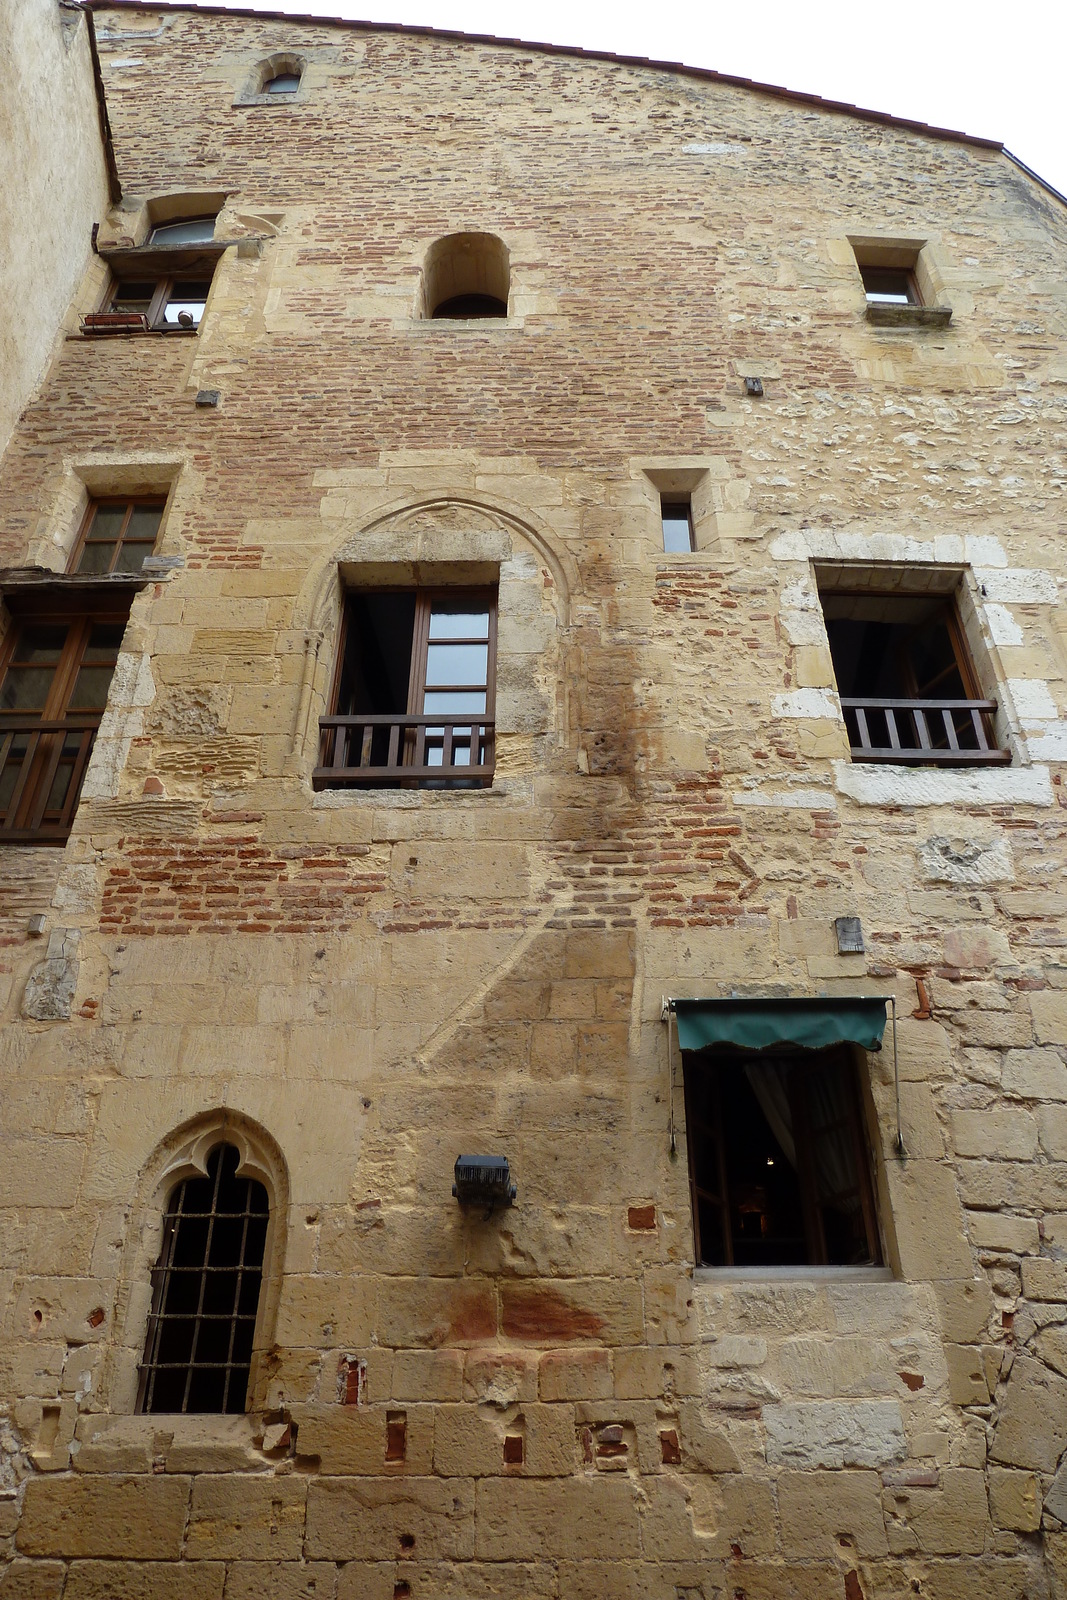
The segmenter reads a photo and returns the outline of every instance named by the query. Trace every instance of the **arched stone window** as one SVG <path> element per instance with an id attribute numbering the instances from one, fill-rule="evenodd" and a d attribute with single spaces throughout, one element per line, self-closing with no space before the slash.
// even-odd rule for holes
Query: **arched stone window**
<path id="1" fill-rule="evenodd" d="M 257 63 L 234 103 L 240 105 L 272 103 L 277 104 L 291 102 L 300 94 L 305 66 L 303 58 L 291 52 L 279 51 Z"/>
<path id="2" fill-rule="evenodd" d="M 152 1274 L 153 1297 L 142 1364 L 139 1409 L 146 1412 L 242 1412 L 245 1408 L 262 1278 L 269 1210 L 267 1190 L 255 1177 L 241 1174 L 241 1153 L 233 1144 L 217 1142 L 207 1155 L 206 1173 L 184 1178 L 171 1190 L 165 1214 L 162 1248 Z"/>
<path id="3" fill-rule="evenodd" d="M 118 1325 L 123 1328 L 107 1382 L 110 1410 L 149 1413 L 234 1413 L 262 1403 L 264 1353 L 271 1347 L 284 1261 L 289 1189 L 286 1161 L 271 1134 L 243 1114 L 220 1107 L 194 1118 L 165 1137 L 145 1166 L 133 1202 L 133 1214 L 141 1220 L 128 1237 L 118 1296 Z"/>
<path id="4" fill-rule="evenodd" d="M 461 319 L 502 318 L 507 316 L 510 287 L 510 267 L 507 247 L 497 236 L 486 233 L 457 233 L 438 240 L 427 253 L 422 276 L 420 315 L 435 319 Z"/>

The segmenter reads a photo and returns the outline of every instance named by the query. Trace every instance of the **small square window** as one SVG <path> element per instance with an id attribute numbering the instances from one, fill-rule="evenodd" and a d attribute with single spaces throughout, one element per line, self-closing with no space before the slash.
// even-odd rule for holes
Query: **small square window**
<path id="1" fill-rule="evenodd" d="M 860 269 L 867 302 L 878 305 L 917 306 L 922 304 L 915 272 L 910 268 L 885 267 L 861 264 Z"/>
<path id="2" fill-rule="evenodd" d="M 661 519 L 664 551 L 668 553 L 691 552 L 695 547 L 694 542 L 692 508 L 690 497 L 682 499 L 673 499 L 661 498 Z"/>
<path id="3" fill-rule="evenodd" d="M 835 1049 L 797 1052 L 683 1052 L 688 1145 L 697 1265 L 765 1268 L 800 1265 L 875 1266 L 881 1259 L 870 1166 L 854 1064 L 846 1050 Z"/>

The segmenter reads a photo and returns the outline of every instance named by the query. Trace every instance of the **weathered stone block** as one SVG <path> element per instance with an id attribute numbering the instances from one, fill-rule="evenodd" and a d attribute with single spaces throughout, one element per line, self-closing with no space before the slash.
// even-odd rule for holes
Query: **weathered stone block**
<path id="1" fill-rule="evenodd" d="M 120 1478 L 72 1477 L 34 1479 L 28 1484 L 16 1545 L 24 1554 L 71 1557 L 107 1556 L 128 1559 L 176 1559 L 180 1551 L 189 1496 L 188 1478 L 157 1476 Z"/>
<path id="2" fill-rule="evenodd" d="M 338 1478 L 313 1481 L 308 1487 L 306 1555 L 311 1560 L 395 1560 L 405 1557 L 450 1560 L 471 1557 L 474 1543 L 474 1495 L 472 1482 L 398 1476 L 389 1478 Z"/>
<path id="3" fill-rule="evenodd" d="M 957 1111 L 952 1114 L 952 1134 L 956 1153 L 963 1156 L 1029 1160 L 1037 1153 L 1037 1130 L 1034 1118 L 1029 1112 L 1010 1110 L 985 1111 Z"/>
<path id="4" fill-rule="evenodd" d="M 72 1563 L 64 1593 L 78 1600 L 221 1600 L 226 1580 L 226 1569 L 221 1561 L 202 1561 L 195 1565 L 127 1562 L 123 1561 L 77 1561 Z"/>
<path id="5" fill-rule="evenodd" d="M 571 1558 L 600 1560 L 638 1557 L 640 1553 L 638 1486 L 624 1474 L 599 1475 L 551 1482 L 486 1478 L 477 1485 L 476 1555 L 483 1560 L 536 1560 L 545 1550 L 563 1541 Z"/>
<path id="6" fill-rule="evenodd" d="M 189 1559 L 210 1559 L 269 1558 L 279 1561 L 298 1560 L 302 1552 L 307 1484 L 301 1475 L 201 1475 L 195 1476 L 184 1552 Z"/>
<path id="7" fill-rule="evenodd" d="M 783 1472 L 778 1478 L 778 1499 L 782 1528 L 782 1550 L 787 1557 L 825 1558 L 837 1556 L 843 1543 L 852 1546 L 864 1557 L 886 1555 L 888 1548 L 883 1518 L 881 1481 L 877 1473 L 860 1471 L 828 1472 Z"/>
<path id="8" fill-rule="evenodd" d="M 888 1488 L 884 1490 L 884 1502 L 890 1550 L 897 1554 L 912 1550 L 935 1554 L 978 1554 L 985 1549 L 989 1519 L 984 1473 L 959 1467 L 942 1470 L 940 1487 Z"/>
<path id="9" fill-rule="evenodd" d="M 993 1467 L 989 1470 L 989 1497 L 992 1519 L 997 1526 L 1025 1533 L 1035 1532 L 1040 1527 L 1041 1511 L 1041 1498 L 1037 1480 L 1033 1474 Z"/>
<path id="10" fill-rule="evenodd" d="M 767 1430 L 767 1458 L 770 1463 L 798 1467 L 827 1467 L 884 1466 L 904 1458 L 905 1446 L 902 1417 L 898 1402 L 888 1401 L 821 1402 L 764 1406 L 763 1417 Z"/>
<path id="11" fill-rule="evenodd" d="M 1055 1471 L 1067 1440 L 1067 1381 L 1031 1357 L 1020 1353 L 1016 1357 L 1008 1379 L 1007 1390 L 996 1424 L 990 1453 L 994 1462 L 1047 1473 Z"/>
<path id="12" fill-rule="evenodd" d="M 974 1346 L 947 1344 L 944 1349 L 948 1368 L 950 1397 L 956 1405 L 987 1405 L 989 1400 L 989 1389 L 981 1350 Z"/>
<path id="13" fill-rule="evenodd" d="M 1041 1101 L 1067 1101 L 1067 1066 L 1054 1049 L 1033 1048 L 1029 1050 L 1008 1050 L 1005 1054 L 1002 1072 L 1002 1085 L 1006 1093 Z"/>

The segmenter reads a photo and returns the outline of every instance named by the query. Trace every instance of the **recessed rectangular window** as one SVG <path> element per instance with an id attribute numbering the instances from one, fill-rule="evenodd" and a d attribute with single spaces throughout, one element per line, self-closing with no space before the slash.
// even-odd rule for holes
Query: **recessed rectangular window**
<path id="1" fill-rule="evenodd" d="M 668 499 L 664 497 L 661 501 L 661 516 L 664 550 L 668 553 L 691 552 L 694 548 L 693 525 L 691 501 L 689 497 Z"/>
<path id="2" fill-rule="evenodd" d="M 126 624 L 129 596 L 111 613 L 32 612 L 15 617 L 5 641 L 0 679 L 0 842 L 62 843 L 69 835 L 84 775 L 103 713 Z"/>
<path id="3" fill-rule="evenodd" d="M 868 304 L 882 305 L 917 306 L 922 304 L 915 272 L 910 268 L 867 265 L 860 264 L 860 271 Z"/>
<path id="4" fill-rule="evenodd" d="M 71 559 L 70 570 L 81 574 L 139 573 L 145 558 L 154 552 L 165 502 L 161 497 L 132 500 L 102 500 L 91 503 Z"/>
<path id="5" fill-rule="evenodd" d="M 492 590 L 370 590 L 350 592 L 346 605 L 343 634 L 331 715 L 321 719 L 321 748 L 313 779 L 317 788 L 345 785 L 438 787 L 478 787 L 492 783 L 495 740 L 494 701 L 496 625 L 496 593 Z"/>
<path id="6" fill-rule="evenodd" d="M 793 1052 L 683 1053 L 686 1113 L 697 1264 L 707 1266 L 766 1267 L 799 1265 L 874 1266 L 881 1258 L 870 1170 L 854 1064 L 847 1050 L 835 1049 Z"/>
<path id="7" fill-rule="evenodd" d="M 952 594 L 819 590 L 838 690 L 854 761 L 939 765 L 1002 764 L 1011 761 L 1010 752 L 997 748 L 993 719 L 997 703 L 982 696 Z"/>

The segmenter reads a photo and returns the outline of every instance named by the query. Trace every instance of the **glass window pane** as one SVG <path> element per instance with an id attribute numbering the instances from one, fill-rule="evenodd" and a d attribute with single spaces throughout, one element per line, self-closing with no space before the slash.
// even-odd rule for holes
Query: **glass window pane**
<path id="1" fill-rule="evenodd" d="M 147 313 L 156 288 L 155 282 L 128 282 L 115 285 L 111 300 L 110 309 L 119 312 L 125 311 Z"/>
<path id="2" fill-rule="evenodd" d="M 115 548 L 113 543 L 93 542 L 87 541 L 82 549 L 77 569 L 79 573 L 100 574 L 110 571 Z"/>
<path id="3" fill-rule="evenodd" d="M 79 672 L 69 703 L 68 710 L 74 712 L 102 711 L 106 705 L 108 692 L 113 672 L 113 665 L 104 666 L 83 666 Z"/>
<path id="4" fill-rule="evenodd" d="M 0 696 L 0 710 L 43 712 L 54 677 L 55 667 L 41 667 L 19 668 L 13 667 L 7 674 Z"/>
<path id="5" fill-rule="evenodd" d="M 87 540 L 96 541 L 113 542 L 118 539 L 128 508 L 124 505 L 116 506 L 102 505 L 97 507 L 86 535 Z"/>
<path id="6" fill-rule="evenodd" d="M 124 540 L 119 552 L 114 571 L 133 574 L 140 572 L 145 558 L 151 555 L 155 545 L 150 542 L 130 541 Z"/>
<path id="7" fill-rule="evenodd" d="M 273 94 L 294 94 L 299 87 L 300 79 L 298 75 L 289 73 L 281 73 L 267 81 L 265 88 L 266 92 Z"/>
<path id="8" fill-rule="evenodd" d="M 206 297 L 196 297 L 179 293 L 176 288 L 174 295 L 167 302 L 164 308 L 163 323 L 167 326 L 177 327 L 181 326 L 194 327 L 199 326 L 205 307 Z"/>
<path id="9" fill-rule="evenodd" d="M 689 512 L 687 507 L 664 505 L 662 509 L 662 523 L 664 550 L 668 553 L 690 552 L 692 548 L 692 542 Z"/>
<path id="10" fill-rule="evenodd" d="M 162 506 L 134 506 L 126 532 L 126 538 L 154 541 L 158 533 L 163 510 Z"/>
<path id="11" fill-rule="evenodd" d="M 475 639 L 487 639 L 489 630 L 489 611 L 441 609 L 435 602 L 431 614 L 429 636 L 431 640 L 439 640 L 460 638 Z"/>
<path id="12" fill-rule="evenodd" d="M 153 228 L 148 243 L 169 245 L 198 243 L 211 241 L 214 235 L 215 217 L 204 217 L 160 225 Z"/>
<path id="13" fill-rule="evenodd" d="M 428 686 L 451 684 L 460 685 L 480 686 L 486 683 L 488 664 L 488 646 L 481 644 L 462 644 L 458 645 L 431 643 L 428 647 L 426 681 Z"/>
<path id="14" fill-rule="evenodd" d="M 13 660 L 18 664 L 31 663 L 57 663 L 69 630 L 65 624 L 54 625 L 35 625 L 24 628 L 15 647 Z"/>
<path id="15" fill-rule="evenodd" d="M 486 709 L 486 696 L 484 692 L 480 693 L 463 691 L 429 691 L 425 694 L 423 710 L 424 714 L 437 714 L 447 716 L 467 714 L 484 714 Z"/>
<path id="16" fill-rule="evenodd" d="M 113 661 L 121 646 L 125 630 L 125 623 L 97 623 L 92 626 L 89 639 L 83 659 L 87 662 Z"/>

